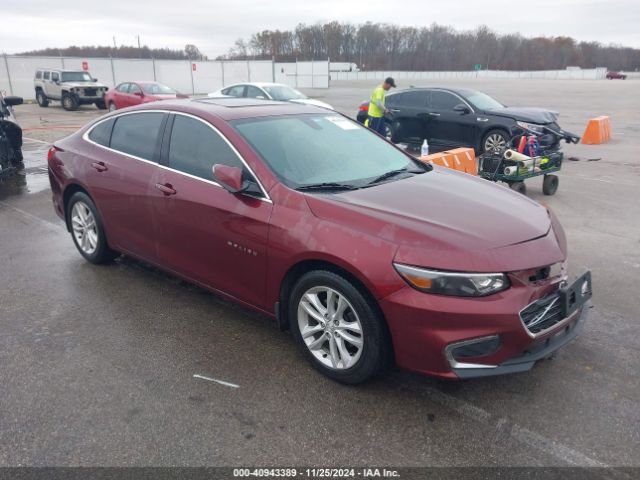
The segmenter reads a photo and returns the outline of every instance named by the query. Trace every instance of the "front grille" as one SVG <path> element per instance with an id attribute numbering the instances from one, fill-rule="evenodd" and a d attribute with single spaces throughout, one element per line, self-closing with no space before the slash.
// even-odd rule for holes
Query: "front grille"
<path id="1" fill-rule="evenodd" d="M 559 292 L 551 295 L 532 303 L 526 307 L 520 312 L 520 316 L 527 329 L 533 334 L 537 334 L 555 325 L 563 320 L 562 313 L 562 304 Z"/>
<path id="2" fill-rule="evenodd" d="M 84 91 L 84 95 L 87 96 L 96 96 L 97 90 L 94 88 L 85 88 Z"/>

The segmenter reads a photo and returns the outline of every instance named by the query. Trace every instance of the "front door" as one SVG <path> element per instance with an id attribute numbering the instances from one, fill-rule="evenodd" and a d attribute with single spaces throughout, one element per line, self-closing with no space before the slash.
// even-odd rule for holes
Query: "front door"
<path id="1" fill-rule="evenodd" d="M 465 113 L 454 110 L 456 106 L 464 103 L 460 97 L 449 92 L 440 90 L 432 90 L 427 108 L 428 116 L 428 122 L 426 127 L 430 145 L 434 145 L 434 150 L 445 150 L 460 147 L 475 147 L 475 131 L 477 128 L 476 116 L 471 112 Z"/>
<path id="2" fill-rule="evenodd" d="M 246 178 L 254 178 L 235 151 L 221 134 L 208 123 L 190 116 L 176 114 L 167 128 L 169 141 L 163 148 L 163 164 L 157 172 L 154 206 L 162 263 L 179 274 L 252 304 L 265 306 L 265 292 L 268 227 L 273 204 L 268 199 L 230 193 L 214 182 L 212 171 L 213 164 L 223 164 L 242 168 Z"/>

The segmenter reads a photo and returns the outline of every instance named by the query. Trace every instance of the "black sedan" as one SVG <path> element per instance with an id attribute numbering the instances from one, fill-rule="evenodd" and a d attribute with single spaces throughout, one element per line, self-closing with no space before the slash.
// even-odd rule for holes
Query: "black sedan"
<path id="1" fill-rule="evenodd" d="M 396 143 L 420 144 L 426 138 L 432 151 L 440 151 L 460 147 L 472 147 L 478 153 L 504 148 L 509 145 L 514 135 L 529 134 L 539 136 L 547 136 L 552 139 L 549 148 L 558 148 L 561 139 L 571 142 L 577 141 L 578 136 L 563 131 L 556 122 L 559 114 L 544 109 L 507 107 L 486 94 L 475 90 L 467 89 L 437 88 L 411 88 L 388 94 L 385 102 L 388 113 L 386 118 L 387 138 Z M 367 119 L 368 102 L 363 102 L 358 109 L 357 120 L 363 123 Z"/>

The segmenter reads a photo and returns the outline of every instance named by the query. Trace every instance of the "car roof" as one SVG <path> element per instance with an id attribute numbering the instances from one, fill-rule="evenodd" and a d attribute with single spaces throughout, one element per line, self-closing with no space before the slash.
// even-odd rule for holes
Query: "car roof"
<path id="1" fill-rule="evenodd" d="M 445 91 L 459 95 L 463 96 L 467 96 L 478 92 L 477 90 L 465 88 L 459 88 L 445 87 L 433 86 L 431 87 L 412 87 L 396 91 L 391 93 L 390 95 L 393 95 L 412 91 L 435 90 Z"/>
<path id="2" fill-rule="evenodd" d="M 280 83 L 262 82 L 239 82 L 232 85 L 229 85 L 222 88 L 224 89 L 235 86 L 244 85 L 249 85 L 258 87 L 281 86 L 289 87 L 289 85 L 284 84 Z"/>
<path id="3" fill-rule="evenodd" d="M 237 119 L 259 117 L 317 113 L 327 115 L 327 109 L 306 104 L 246 98 L 229 97 L 215 98 L 200 98 L 162 101 L 161 109 L 187 113 L 204 117 L 212 115 L 227 121 Z M 157 109 L 161 108 L 155 101 L 135 107 L 135 110 Z"/>

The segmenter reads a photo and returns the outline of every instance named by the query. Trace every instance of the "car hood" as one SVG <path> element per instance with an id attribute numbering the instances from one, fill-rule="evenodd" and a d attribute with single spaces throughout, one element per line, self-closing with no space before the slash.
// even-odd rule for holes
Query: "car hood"
<path id="1" fill-rule="evenodd" d="M 294 103 L 299 103 L 308 105 L 312 105 L 328 109 L 333 110 L 332 106 L 326 103 L 319 100 L 309 98 L 305 99 L 295 99 L 289 100 Z"/>
<path id="2" fill-rule="evenodd" d="M 565 258 L 564 247 L 553 232 L 550 213 L 539 204 L 522 195 L 488 181 L 436 166 L 433 171 L 405 179 L 369 188 L 337 194 L 307 195 L 307 200 L 314 215 L 375 236 L 399 246 L 396 260 L 405 263 L 449 270 L 472 271 L 512 271 L 552 264 Z M 532 247 L 528 243 L 537 241 L 539 247 Z"/>
<path id="3" fill-rule="evenodd" d="M 514 120 L 534 123 L 539 124 L 543 124 L 552 123 L 556 121 L 559 115 L 555 112 L 549 110 L 538 108 L 512 107 L 506 107 L 497 109 L 487 110 L 486 113 L 490 114 L 514 119 Z"/>

